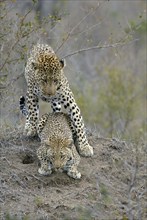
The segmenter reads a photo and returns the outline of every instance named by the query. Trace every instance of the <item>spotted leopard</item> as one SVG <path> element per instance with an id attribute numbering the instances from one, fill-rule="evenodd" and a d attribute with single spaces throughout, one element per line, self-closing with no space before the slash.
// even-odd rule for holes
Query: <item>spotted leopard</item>
<path id="1" fill-rule="evenodd" d="M 38 104 L 39 98 L 46 102 L 50 102 L 53 112 L 61 112 L 61 104 L 67 112 L 72 122 L 73 130 L 76 130 L 77 140 L 77 144 L 78 152 L 83 156 L 93 156 L 93 150 L 92 146 L 90 146 L 86 137 L 84 124 L 83 119 L 81 115 L 80 110 L 76 103 L 72 92 L 70 89 L 68 81 L 63 72 L 63 67 L 64 69 L 65 64 L 64 60 L 59 60 L 59 59 L 51 47 L 45 44 L 36 44 L 33 48 L 28 59 L 25 70 L 25 76 L 27 83 L 27 89 L 26 100 L 29 114 L 27 116 L 25 127 L 25 135 L 30 136 L 34 136 L 36 133 L 37 126 L 39 115 L 39 108 Z"/>
<path id="2" fill-rule="evenodd" d="M 37 155 L 40 161 L 41 165 L 41 166 L 38 170 L 39 173 L 43 175 L 49 175 L 54 171 L 58 172 L 57 171 L 61 172 L 66 171 L 67 175 L 75 179 L 79 179 L 81 178 L 81 174 L 78 170 L 77 168 L 80 161 L 80 157 L 76 149 L 73 138 L 73 134 L 71 130 L 71 121 L 68 115 L 64 113 L 60 112 L 52 112 L 54 113 L 45 114 L 40 118 L 37 126 L 37 130 L 38 136 L 39 136 L 41 141 L 41 145 L 38 149 L 37 151 Z M 25 106 L 25 98 L 21 96 L 20 101 L 20 109 L 25 116 L 27 116 L 28 112 Z"/>

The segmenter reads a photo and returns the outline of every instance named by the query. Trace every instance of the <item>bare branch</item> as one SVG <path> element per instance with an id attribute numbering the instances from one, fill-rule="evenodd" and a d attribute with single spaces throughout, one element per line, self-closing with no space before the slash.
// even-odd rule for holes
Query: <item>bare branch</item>
<path id="1" fill-rule="evenodd" d="M 10 9 L 5 12 L 5 14 L 1 15 L 1 20 L 9 14 L 15 7 L 12 7 L 11 5 Z"/>
<path id="2" fill-rule="evenodd" d="M 28 15 L 29 14 L 30 14 L 34 7 L 34 4 L 33 7 L 21 18 L 20 22 L 20 26 L 16 34 L 17 38 L 18 37 L 16 41 L 12 46 L 5 60 L 0 69 L 0 72 L 2 70 L 8 61 L 11 54 L 11 53 L 20 40 L 21 38 L 21 34 L 20 36 L 18 35 L 22 32 L 21 28 L 22 30 L 22 26 L 24 22 L 24 21 Z"/>
<path id="3" fill-rule="evenodd" d="M 63 57 L 62 56 L 63 59 L 68 57 L 71 56 L 75 55 L 76 54 L 91 50 L 98 49 L 112 48 L 121 47 L 129 44 L 139 40 L 140 39 L 134 39 L 136 40 L 132 40 L 126 43 L 126 42 L 121 43 L 119 42 L 112 44 L 107 44 L 100 46 L 99 44 L 96 46 L 91 47 L 87 48 L 86 48 L 79 50 L 76 51 L 66 55 Z"/>
<path id="4" fill-rule="evenodd" d="M 91 10 L 87 15 L 82 18 L 84 19 L 80 19 L 82 20 L 74 26 L 70 32 L 69 31 L 66 37 L 58 48 L 55 52 L 57 53 L 65 43 L 70 37 L 71 36 L 72 36 L 73 31 L 88 17 L 94 13 L 95 13 L 95 11 L 100 7 L 100 3 L 99 1 L 96 7 L 91 9 Z"/>
<path id="5" fill-rule="evenodd" d="M 24 76 L 23 72 L 17 76 L 10 81 L 10 82 L 6 84 L 5 89 L 7 87 L 8 88 L 11 84 L 12 86 L 14 82 L 15 82 L 20 78 Z"/>
<path id="6" fill-rule="evenodd" d="M 93 25 L 88 28 L 87 29 L 80 32 L 75 33 L 71 34 L 71 36 L 75 36 L 80 35 L 91 30 L 92 29 L 101 24 L 101 22 L 98 23 Z"/>
<path id="7" fill-rule="evenodd" d="M 21 39 L 17 39 L 17 40 L 12 46 L 10 51 L 7 56 L 7 57 L 1 67 L 0 70 L 1 71 L 4 67 L 8 61 L 11 54 L 11 53 L 19 41 Z"/>

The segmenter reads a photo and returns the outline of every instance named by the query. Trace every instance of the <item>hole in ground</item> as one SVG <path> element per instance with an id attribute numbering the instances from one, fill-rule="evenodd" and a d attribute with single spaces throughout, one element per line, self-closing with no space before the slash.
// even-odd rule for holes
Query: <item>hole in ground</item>
<path id="1" fill-rule="evenodd" d="M 34 162 L 35 160 L 33 156 L 27 154 L 23 157 L 22 162 L 24 164 L 30 164 Z"/>

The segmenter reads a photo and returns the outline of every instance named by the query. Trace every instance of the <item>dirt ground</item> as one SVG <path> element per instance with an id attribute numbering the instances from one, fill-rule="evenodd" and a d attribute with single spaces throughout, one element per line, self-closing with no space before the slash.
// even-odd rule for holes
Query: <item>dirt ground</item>
<path id="1" fill-rule="evenodd" d="M 82 175 L 81 180 L 74 180 L 67 176 L 66 173 L 54 173 L 49 177 L 42 176 L 37 172 L 39 163 L 36 157 L 36 150 L 40 143 L 38 139 L 26 139 L 17 131 L 7 135 L 1 139 L 0 154 L 0 220 L 7 220 L 71 220 L 130 220 L 141 219 L 145 220 L 147 216 L 145 212 L 146 203 L 145 198 L 146 191 L 145 152 L 145 144 L 141 143 L 136 144 L 123 142 L 116 139 L 107 139 L 98 137 L 95 131 L 95 134 L 89 133 L 88 138 L 90 143 L 94 148 L 94 156 L 91 158 L 81 158 L 79 169 Z"/>

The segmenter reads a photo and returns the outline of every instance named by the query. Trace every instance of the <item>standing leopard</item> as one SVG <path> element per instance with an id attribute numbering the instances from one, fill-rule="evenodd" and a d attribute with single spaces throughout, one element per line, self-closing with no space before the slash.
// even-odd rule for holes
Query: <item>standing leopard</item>
<path id="1" fill-rule="evenodd" d="M 53 171 L 57 171 L 61 172 L 63 171 L 67 172 L 67 175 L 75 179 L 79 179 L 81 178 L 81 174 L 77 169 L 77 167 L 80 161 L 80 157 L 78 153 L 74 144 L 73 138 L 73 134 L 71 130 L 71 121 L 68 115 L 64 113 L 60 112 L 52 112 L 54 113 L 45 114 L 40 118 L 37 127 L 37 133 L 40 138 L 41 142 L 41 146 L 39 147 L 37 151 L 37 155 L 40 161 L 41 165 L 41 166 L 38 170 L 39 173 L 43 175 L 50 175 Z M 28 112 L 25 106 L 25 98 L 21 96 L 20 101 L 20 108 L 23 114 L 26 116 L 28 115 Z"/>
<path id="2" fill-rule="evenodd" d="M 61 104 L 67 112 L 72 122 L 73 132 L 76 130 L 78 151 L 82 156 L 93 156 L 93 148 L 90 146 L 86 137 L 84 123 L 81 115 L 80 110 L 75 101 L 72 91 L 70 90 L 68 81 L 63 72 L 63 67 L 64 69 L 65 64 L 64 60 L 60 60 L 56 55 L 51 47 L 45 44 L 36 44 L 33 48 L 28 59 L 25 70 L 25 76 L 27 83 L 27 89 L 26 100 L 29 114 L 27 115 L 24 134 L 28 136 L 32 136 L 36 135 L 36 132 L 39 115 L 39 108 L 38 104 L 39 98 L 46 102 L 50 102 L 53 112 L 61 112 Z"/>

